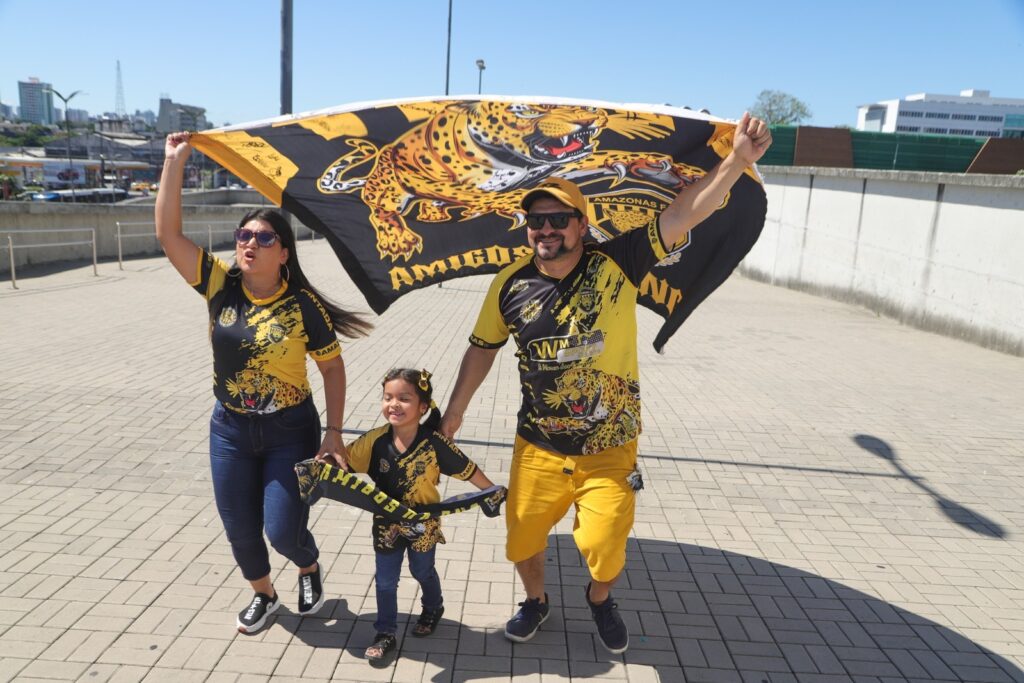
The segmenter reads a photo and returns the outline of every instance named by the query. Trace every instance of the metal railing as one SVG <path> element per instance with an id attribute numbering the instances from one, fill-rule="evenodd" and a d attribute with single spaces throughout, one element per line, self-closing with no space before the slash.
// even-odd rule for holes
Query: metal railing
<path id="1" fill-rule="evenodd" d="M 98 270 L 96 228 L 64 228 L 60 229 L 0 230 L 0 235 L 6 235 L 6 240 L 0 239 L 0 248 L 8 251 L 11 282 L 13 288 L 18 290 L 15 258 L 14 253 L 16 249 L 23 249 L 90 245 L 92 253 L 93 274 L 98 277 Z M 156 240 L 154 222 L 126 222 L 116 221 L 117 254 L 119 269 L 123 271 L 123 239 L 147 237 Z M 231 234 L 237 225 L 236 221 L 192 221 L 183 223 L 183 228 L 198 226 L 205 226 L 205 230 L 183 229 L 183 234 L 191 237 L 205 235 L 208 250 L 212 252 L 214 235 Z M 15 244 L 15 235 L 59 234 L 57 233 L 89 233 L 89 240 L 23 244 Z M 146 225 L 152 229 L 146 232 L 124 232 L 123 228 L 131 228 Z M 315 232 L 310 231 L 310 239 L 315 240 Z"/>
<path id="2" fill-rule="evenodd" d="M 205 236 L 208 251 L 213 251 L 213 235 L 231 234 L 238 225 L 235 221 L 225 220 L 227 221 L 182 221 L 183 234 L 190 237 Z M 132 222 L 126 222 L 116 221 L 117 252 L 119 269 L 123 271 L 123 253 L 122 240 L 126 238 L 139 238 L 144 237 L 156 240 L 154 221 Z M 141 226 L 147 226 L 151 229 L 147 232 L 132 232 L 126 233 L 121 229 L 126 227 L 132 229 Z M 206 230 L 196 230 L 194 226 L 205 226 Z"/>
<path id="3" fill-rule="evenodd" d="M 20 249 L 91 245 L 93 270 L 94 276 L 98 276 L 97 260 L 96 231 L 92 228 L 69 228 L 63 229 L 17 230 L 2 230 L 7 236 L 6 244 L 0 245 L 8 250 L 12 288 L 18 289 L 17 283 L 14 250 Z M 76 241 L 26 244 L 15 244 L 12 235 L 25 234 L 41 234 L 44 233 L 90 233 L 90 241 Z"/>

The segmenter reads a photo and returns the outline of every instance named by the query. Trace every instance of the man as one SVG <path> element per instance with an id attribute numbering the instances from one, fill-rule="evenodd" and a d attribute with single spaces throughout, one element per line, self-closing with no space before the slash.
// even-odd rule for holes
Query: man
<path id="1" fill-rule="evenodd" d="M 573 503 L 576 508 L 574 538 L 592 577 L 585 594 L 603 644 L 613 654 L 628 648 L 628 633 L 609 592 L 625 565 L 625 546 L 634 519 L 635 491 L 642 485 L 636 467 L 637 439 L 641 430 L 635 316 L 637 289 L 647 271 L 718 207 L 744 170 L 762 156 L 772 141 L 766 124 L 745 114 L 736 128 L 733 151 L 703 178 L 680 193 L 655 221 L 600 244 L 583 245 L 588 229 L 586 199 L 574 183 L 553 176 L 526 193 L 521 204 L 527 215 L 527 237 L 534 254 L 503 269 L 494 279 L 481 310 L 440 429 L 450 439 L 462 424 L 465 410 L 510 334 L 516 339 L 523 396 L 514 449 L 507 503 L 507 558 L 514 563 L 527 595 L 519 611 L 506 625 L 505 637 L 517 642 L 529 641 L 550 613 L 544 586 L 544 556 L 549 532 Z"/>

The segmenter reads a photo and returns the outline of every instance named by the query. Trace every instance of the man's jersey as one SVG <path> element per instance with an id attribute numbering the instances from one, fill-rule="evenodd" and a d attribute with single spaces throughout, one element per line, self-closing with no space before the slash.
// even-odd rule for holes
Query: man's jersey
<path id="1" fill-rule="evenodd" d="M 439 433 L 421 425 L 412 446 L 404 452 L 399 452 L 395 447 L 390 424 L 368 431 L 348 447 L 348 461 L 352 471 L 368 473 L 379 489 L 411 508 L 441 501 L 437 486 L 441 474 L 462 480 L 472 478 L 478 467 L 452 442 Z M 438 542 L 444 542 L 438 519 L 408 523 L 393 522 L 375 515 L 373 526 L 374 547 L 377 552 L 390 552 L 403 549 L 408 545 L 420 552 L 429 550 Z"/>
<path id="2" fill-rule="evenodd" d="M 312 392 L 307 378 L 305 357 L 307 353 L 316 361 L 325 361 L 340 355 L 341 350 L 327 311 L 312 292 L 283 283 L 281 289 L 265 299 L 257 298 L 243 286 L 240 277 L 229 277 L 227 263 L 200 248 L 196 279 L 189 284 L 210 303 L 210 333 L 214 359 L 214 395 L 228 408 L 239 413 L 269 413 L 302 403 Z"/>
<path id="3" fill-rule="evenodd" d="M 639 285 L 648 271 L 667 254 L 655 219 L 645 228 L 639 227 L 600 244 L 587 244 L 578 265 L 560 281 L 545 275 L 537 268 L 533 256 L 526 257 L 500 271 L 492 283 L 469 342 L 483 348 L 498 348 L 512 335 L 517 343 L 523 401 L 518 418 L 518 434 L 531 443 L 568 455 L 592 454 L 636 439 L 641 431 L 641 422 L 636 337 L 636 302 Z"/>

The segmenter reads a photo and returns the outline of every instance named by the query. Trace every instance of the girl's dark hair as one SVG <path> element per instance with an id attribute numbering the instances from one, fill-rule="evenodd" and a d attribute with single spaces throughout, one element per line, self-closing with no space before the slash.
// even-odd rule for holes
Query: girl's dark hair
<path id="1" fill-rule="evenodd" d="M 281 269 L 282 278 L 287 279 L 290 285 L 311 291 L 321 302 L 328 314 L 333 325 L 335 332 L 349 338 L 365 336 L 374 326 L 357 314 L 345 310 L 325 297 L 308 281 L 298 261 L 295 234 L 288 220 L 277 210 L 265 208 L 251 210 L 242 217 L 238 227 L 243 227 L 252 220 L 264 221 L 275 231 L 283 247 L 288 248 L 288 259 Z"/>
<path id="2" fill-rule="evenodd" d="M 386 373 L 382 382 L 382 386 L 395 379 L 402 379 L 414 387 L 421 402 L 427 404 L 430 409 L 428 416 L 422 424 L 435 432 L 440 425 L 441 412 L 432 398 L 432 392 L 431 373 L 424 369 L 420 370 L 409 368 L 393 368 Z"/>

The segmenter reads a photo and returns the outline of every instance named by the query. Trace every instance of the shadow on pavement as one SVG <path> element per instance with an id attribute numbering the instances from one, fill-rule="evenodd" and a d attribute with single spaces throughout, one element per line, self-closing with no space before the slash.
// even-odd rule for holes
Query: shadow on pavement
<path id="1" fill-rule="evenodd" d="M 1024 681 L 1024 672 L 1015 664 L 946 627 L 876 597 L 806 571 L 753 557 L 699 546 L 644 539 L 630 540 L 626 573 L 615 592 L 632 635 L 630 650 L 623 656 L 625 662 L 653 662 L 657 653 L 674 655 L 688 680 L 741 681 L 968 681 L 973 682 Z M 555 537 L 560 558 L 577 560 L 580 575 L 585 572 L 578 554 L 572 559 L 572 535 Z M 587 580 L 581 575 L 564 588 L 581 603 L 582 595 L 578 587 Z M 661 680 L 679 680 L 677 669 L 661 671 Z M 896 573 L 884 565 L 878 565 L 879 580 L 884 582 L 886 572 Z M 671 666 L 670 662 L 653 664 L 658 670 Z"/>
<path id="2" fill-rule="evenodd" d="M 944 496 L 925 484 L 923 479 L 912 474 L 903 467 L 894 450 L 886 441 L 870 435 L 858 434 L 851 438 L 857 445 L 871 453 L 889 462 L 903 478 L 910 482 L 932 497 L 944 515 L 956 524 L 981 535 L 1001 539 L 1006 538 L 1007 534 L 1001 525 L 970 509 Z"/>
<path id="3" fill-rule="evenodd" d="M 349 640 L 358 616 L 349 610 L 347 600 L 335 598 L 327 600 L 315 616 L 302 617 L 293 613 L 278 614 L 276 625 L 292 633 L 296 638 L 310 647 L 334 649 L 344 649 Z"/>
<path id="4" fill-rule="evenodd" d="M 420 639 L 405 635 L 406 624 L 401 625 L 399 662 L 418 662 L 433 683 L 527 676 L 577 680 L 622 675 L 621 663 L 652 668 L 644 680 L 782 683 L 859 681 L 886 682 L 905 681 L 1024 682 L 1024 670 L 949 628 L 863 592 L 803 570 L 749 556 L 699 546 L 647 539 L 630 539 L 626 571 L 613 592 L 631 634 L 630 649 L 623 655 L 610 655 L 599 645 L 582 592 L 588 576 L 570 533 L 551 536 L 546 565 L 552 614 L 532 641 L 514 645 L 505 640 L 499 626 L 514 610 L 514 604 L 493 604 L 495 628 L 471 628 L 446 617 L 433 637 Z M 372 614 L 358 619 L 337 599 L 331 609 L 337 624 L 292 631 L 306 643 L 319 647 L 345 648 L 358 660 L 372 636 Z M 893 569 L 876 565 L 880 582 Z"/>

